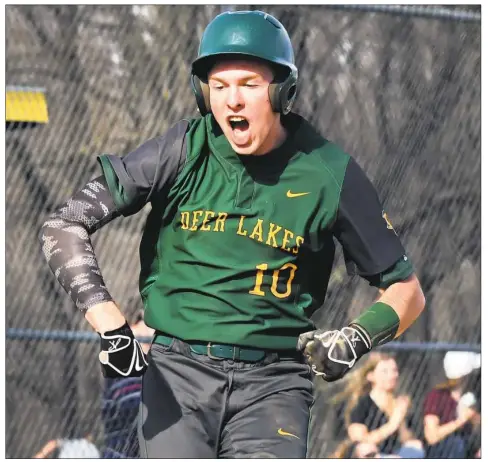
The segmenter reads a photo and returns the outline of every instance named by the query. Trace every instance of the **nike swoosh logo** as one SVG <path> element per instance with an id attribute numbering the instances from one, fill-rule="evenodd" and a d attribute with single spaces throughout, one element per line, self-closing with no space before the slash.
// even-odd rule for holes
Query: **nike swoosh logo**
<path id="1" fill-rule="evenodd" d="M 291 192 L 291 190 L 288 190 L 286 194 L 287 197 L 289 198 L 293 198 L 303 196 L 310 194 L 310 192 L 296 193 Z"/>
<path id="2" fill-rule="evenodd" d="M 134 347 L 138 349 L 134 352 L 136 353 L 136 357 L 135 370 L 138 372 L 142 370 L 147 364 L 143 356 L 142 357 L 142 365 L 141 363 L 139 353 L 143 355 L 143 353 L 139 343 L 136 341 L 134 341 L 138 343 Z"/>
<path id="3" fill-rule="evenodd" d="M 299 437 L 295 435 L 285 431 L 281 428 L 279 428 L 277 432 L 279 435 L 286 436 L 290 436 L 295 438 L 300 439 Z"/>
<path id="4" fill-rule="evenodd" d="M 141 365 L 139 359 L 138 355 L 137 358 L 135 366 L 135 370 L 138 372 L 141 371 L 144 367 L 144 365 Z"/>

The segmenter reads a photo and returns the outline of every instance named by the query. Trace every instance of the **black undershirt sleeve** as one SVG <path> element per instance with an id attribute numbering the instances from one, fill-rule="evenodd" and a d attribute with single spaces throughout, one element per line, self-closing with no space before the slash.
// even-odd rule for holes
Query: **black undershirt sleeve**
<path id="1" fill-rule="evenodd" d="M 384 287 L 399 280 L 404 280 L 414 271 L 406 255 L 405 249 L 387 217 L 374 187 L 364 172 L 355 160 L 351 158 L 347 166 L 341 191 L 336 220 L 331 231 L 342 245 L 346 264 L 349 274 L 357 274 L 369 281 L 372 286 Z"/>
<path id="2" fill-rule="evenodd" d="M 173 184 L 186 159 L 186 140 L 185 135 L 189 125 L 188 121 L 182 120 L 173 126 L 163 135 L 149 140 L 130 153 L 123 157 L 112 155 L 101 155 L 98 159 L 108 184 L 109 189 L 118 211 L 125 216 L 129 216 L 141 210 L 143 206 L 156 198 L 165 196 Z"/>

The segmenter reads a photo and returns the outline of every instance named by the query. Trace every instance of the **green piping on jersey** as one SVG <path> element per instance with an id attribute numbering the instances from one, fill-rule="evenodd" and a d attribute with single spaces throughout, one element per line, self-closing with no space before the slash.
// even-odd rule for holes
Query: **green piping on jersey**
<path id="1" fill-rule="evenodd" d="M 113 199 L 117 209 L 121 214 L 125 210 L 127 201 L 122 186 L 118 180 L 116 175 L 111 164 L 106 155 L 100 155 L 98 159 L 109 188 L 110 193 Z"/>
<path id="2" fill-rule="evenodd" d="M 379 274 L 372 277 L 366 277 L 370 284 L 381 289 L 385 289 L 397 282 L 403 281 L 407 279 L 414 273 L 414 269 L 410 261 L 406 256 L 402 256 L 395 264 L 383 272 Z"/>

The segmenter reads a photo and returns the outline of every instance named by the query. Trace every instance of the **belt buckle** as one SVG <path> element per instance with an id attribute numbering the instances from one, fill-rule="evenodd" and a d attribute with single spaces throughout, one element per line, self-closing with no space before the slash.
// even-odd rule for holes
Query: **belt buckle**
<path id="1" fill-rule="evenodd" d="M 212 342 L 208 342 L 207 347 L 207 355 L 210 359 L 217 360 L 222 360 L 222 358 L 215 356 L 211 354 L 210 349 L 212 345 Z"/>

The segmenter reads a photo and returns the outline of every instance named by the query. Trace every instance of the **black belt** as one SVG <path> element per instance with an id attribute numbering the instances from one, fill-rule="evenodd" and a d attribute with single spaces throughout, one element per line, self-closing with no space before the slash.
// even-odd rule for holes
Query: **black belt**
<path id="1" fill-rule="evenodd" d="M 205 343 L 201 342 L 186 341 L 192 351 L 197 354 L 207 356 L 212 359 L 227 359 L 236 361 L 255 362 L 262 360 L 269 354 L 277 354 L 280 359 L 288 359 L 299 360 L 301 355 L 295 350 L 284 350 L 280 351 L 264 350 L 243 347 L 221 344 L 217 344 L 210 342 Z M 174 338 L 159 332 L 155 335 L 153 342 L 159 344 L 167 346 L 173 343 Z"/>

